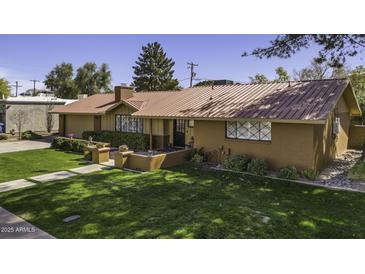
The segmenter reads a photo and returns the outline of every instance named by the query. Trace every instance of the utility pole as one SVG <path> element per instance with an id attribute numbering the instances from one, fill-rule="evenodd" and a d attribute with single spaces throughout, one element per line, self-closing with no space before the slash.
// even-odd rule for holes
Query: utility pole
<path id="1" fill-rule="evenodd" d="M 198 65 L 199 64 L 195 64 L 192 62 L 186 64 L 190 65 L 189 66 L 188 69 L 190 69 L 190 87 L 194 86 L 193 85 L 193 79 L 196 75 L 196 73 L 194 71 L 194 67 L 197 67 Z"/>
<path id="2" fill-rule="evenodd" d="M 31 80 L 29 81 L 33 82 L 34 85 L 33 90 L 33 96 L 35 96 L 36 92 L 36 82 L 40 82 L 40 80 Z"/>
<path id="3" fill-rule="evenodd" d="M 16 82 L 15 80 L 15 85 L 10 85 L 13 87 L 15 87 L 16 91 L 16 98 L 18 95 L 18 88 L 23 86 L 21 85 L 19 85 L 17 80 Z"/>

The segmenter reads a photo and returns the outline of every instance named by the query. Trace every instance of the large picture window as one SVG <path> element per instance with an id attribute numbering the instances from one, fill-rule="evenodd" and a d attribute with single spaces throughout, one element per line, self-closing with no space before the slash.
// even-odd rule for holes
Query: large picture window
<path id="1" fill-rule="evenodd" d="M 271 122 L 258 122 L 236 121 L 226 121 L 226 137 L 233 139 L 252 140 L 271 141 Z"/>
<path id="2" fill-rule="evenodd" d="M 128 115 L 121 115 L 117 114 L 115 118 L 115 130 L 117 131 L 124 132 L 139 133 L 143 133 L 143 119 L 141 118 L 135 118 Z"/>

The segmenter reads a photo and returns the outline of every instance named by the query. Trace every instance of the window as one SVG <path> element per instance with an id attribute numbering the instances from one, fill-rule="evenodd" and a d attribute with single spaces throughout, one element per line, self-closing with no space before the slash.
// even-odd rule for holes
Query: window
<path id="1" fill-rule="evenodd" d="M 136 118 L 126 115 L 121 115 L 117 114 L 115 117 L 115 129 L 116 131 L 125 132 L 139 133 L 143 133 L 143 119 L 141 118 Z"/>
<path id="2" fill-rule="evenodd" d="M 271 122 L 257 122 L 237 121 L 226 121 L 226 137 L 233 139 L 252 140 L 271 141 Z"/>

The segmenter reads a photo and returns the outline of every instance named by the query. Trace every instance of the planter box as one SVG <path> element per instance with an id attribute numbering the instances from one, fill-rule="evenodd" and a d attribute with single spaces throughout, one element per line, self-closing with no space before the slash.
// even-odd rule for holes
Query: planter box
<path id="1" fill-rule="evenodd" d="M 161 168 L 165 168 L 174 166 L 182 164 L 186 162 L 191 152 L 191 149 L 182 150 L 154 155 L 151 156 L 134 153 L 125 156 L 126 159 L 123 159 L 123 167 L 136 170 L 147 171 L 152 171 Z"/>
<path id="2" fill-rule="evenodd" d="M 92 162 L 98 164 L 109 161 L 109 156 L 110 148 L 108 147 L 100 147 L 102 148 L 94 147 L 86 147 L 84 151 L 85 159 L 91 153 L 92 155 L 91 160 L 92 158 Z"/>

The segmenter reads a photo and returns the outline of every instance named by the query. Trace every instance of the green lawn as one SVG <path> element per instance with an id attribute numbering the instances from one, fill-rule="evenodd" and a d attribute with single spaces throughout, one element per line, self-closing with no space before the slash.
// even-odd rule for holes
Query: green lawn
<path id="1" fill-rule="evenodd" d="M 365 162 L 359 161 L 361 162 L 356 163 L 351 169 L 348 174 L 348 178 L 352 180 L 359 181 L 365 181 Z"/>
<path id="2" fill-rule="evenodd" d="M 112 170 L 74 177 L 58 183 L 39 184 L 33 187 L 0 194 L 0 205 L 45 230 L 58 238 L 365 238 L 365 194 L 342 191 L 337 191 L 282 181 L 272 180 L 221 172 L 202 170 L 187 165 L 171 169 L 142 174 L 116 170 Z M 63 223 L 61 219 L 74 214 L 82 215 L 80 219 L 71 223 Z"/>
<path id="3" fill-rule="evenodd" d="M 41 149 L 35 150 L 6 153 L 0 154 L 0 165 L 1 169 L 0 176 L 0 183 L 2 182 L 30 177 L 38 175 L 73 168 L 82 165 L 83 156 L 79 154 L 67 153 L 60 151 L 56 151 L 52 149 Z"/>

